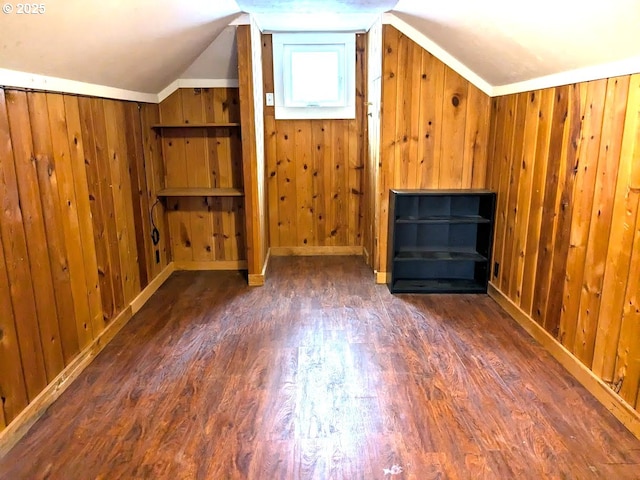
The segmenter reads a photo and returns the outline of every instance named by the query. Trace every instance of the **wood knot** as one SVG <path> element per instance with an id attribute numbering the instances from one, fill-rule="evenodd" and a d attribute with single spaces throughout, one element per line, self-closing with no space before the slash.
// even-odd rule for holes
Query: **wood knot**
<path id="1" fill-rule="evenodd" d="M 460 103 L 460 100 L 458 96 L 456 95 L 454 95 L 451 100 L 451 102 L 454 107 L 458 107 Z"/>

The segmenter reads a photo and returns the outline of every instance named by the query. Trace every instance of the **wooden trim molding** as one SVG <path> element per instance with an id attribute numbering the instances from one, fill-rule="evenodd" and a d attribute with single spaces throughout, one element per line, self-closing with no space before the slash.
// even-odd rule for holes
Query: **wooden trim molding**
<path id="1" fill-rule="evenodd" d="M 247 260 L 232 260 L 230 261 L 179 261 L 173 262 L 176 271 L 206 271 L 229 270 L 247 270 Z"/>
<path id="2" fill-rule="evenodd" d="M 272 256 L 323 256 L 327 255 L 332 256 L 362 256 L 364 251 L 362 246 L 293 246 L 291 247 L 271 247 L 270 251 Z"/>
<path id="3" fill-rule="evenodd" d="M 618 395 L 603 381 L 574 356 L 550 334 L 493 285 L 490 283 L 488 287 L 488 294 L 493 299 L 536 340 L 580 383 L 606 408 L 640 440 L 640 413 L 635 410 Z"/>
<path id="4" fill-rule="evenodd" d="M 0 68 L 0 85 L 9 88 L 20 88 L 30 90 L 40 90 L 50 92 L 56 92 L 90 96 L 148 103 L 159 103 L 157 94 L 134 91 L 101 85 L 26 72 Z"/>
<path id="5" fill-rule="evenodd" d="M 175 270 L 175 266 L 173 262 L 170 262 L 147 286 L 142 292 L 135 297 L 131 303 L 132 315 L 138 312 L 151 297 L 164 283 L 171 275 Z"/>
<path id="6" fill-rule="evenodd" d="M 379 284 L 384 284 L 388 283 L 389 273 L 390 272 L 381 272 L 377 271 L 375 272 L 376 278 L 376 283 Z"/>
<path id="7" fill-rule="evenodd" d="M 263 286 L 265 283 L 266 275 L 266 271 L 271 254 L 271 249 L 268 249 L 266 257 L 264 261 L 263 267 L 260 274 L 248 274 L 248 286 Z"/>

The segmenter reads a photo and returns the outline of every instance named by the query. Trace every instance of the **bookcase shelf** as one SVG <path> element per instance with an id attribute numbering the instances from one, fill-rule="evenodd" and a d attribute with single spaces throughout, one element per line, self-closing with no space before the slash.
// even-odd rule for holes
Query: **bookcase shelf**
<path id="1" fill-rule="evenodd" d="M 487 190 L 391 190 L 389 209 L 389 237 L 388 263 L 390 270 L 388 287 L 392 293 L 486 293 L 489 278 L 495 204 L 495 193 Z"/>

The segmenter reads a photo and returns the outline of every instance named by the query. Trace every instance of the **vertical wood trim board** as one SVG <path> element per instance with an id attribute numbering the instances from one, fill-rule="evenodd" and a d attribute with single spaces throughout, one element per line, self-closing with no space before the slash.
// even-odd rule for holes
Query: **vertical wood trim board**
<path id="1" fill-rule="evenodd" d="M 246 233 L 246 245 L 248 269 L 249 275 L 256 275 L 261 273 L 266 259 L 268 246 L 266 225 L 267 215 L 266 196 L 264 172 L 265 164 L 263 100 L 262 89 L 262 53 L 260 32 L 252 19 L 252 24 L 238 26 L 237 31 L 239 84 L 240 100 L 240 114 L 242 126 L 242 166 L 245 187 Z"/>

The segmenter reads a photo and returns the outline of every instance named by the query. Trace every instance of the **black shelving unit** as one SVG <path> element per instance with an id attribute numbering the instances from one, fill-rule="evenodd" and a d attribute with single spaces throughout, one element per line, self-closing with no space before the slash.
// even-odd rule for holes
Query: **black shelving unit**
<path id="1" fill-rule="evenodd" d="M 486 293 L 490 271 L 495 205 L 495 193 L 487 190 L 390 190 L 388 256 L 389 274 L 388 285 L 391 293 Z"/>

